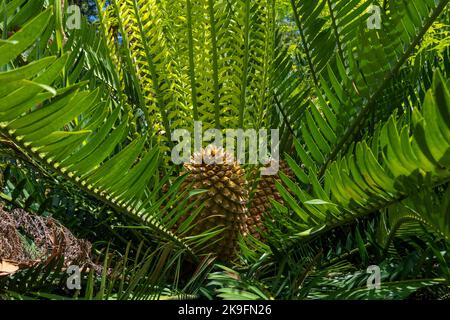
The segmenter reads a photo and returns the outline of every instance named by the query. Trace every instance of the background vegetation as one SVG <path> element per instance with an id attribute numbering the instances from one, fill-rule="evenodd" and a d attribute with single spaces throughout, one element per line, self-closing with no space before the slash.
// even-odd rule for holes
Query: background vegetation
<path id="1" fill-rule="evenodd" d="M 66 28 L 68 0 L 1 0 L 0 17 L 0 197 L 5 215 L 12 215 L 13 208 L 21 208 L 45 221 L 58 221 L 77 238 L 92 242 L 92 261 L 84 268 L 81 290 L 69 290 L 66 286 L 67 254 L 46 249 L 25 264 L 14 263 L 14 272 L 0 271 L 0 297 L 4 299 L 386 299 L 448 299 L 450 290 L 449 246 L 450 240 L 450 8 L 447 0 L 289 0 L 115 0 L 77 1 L 84 14 L 79 28 Z M 240 237 L 238 256 L 226 261 L 216 260 L 210 245 L 222 231 L 215 227 L 193 235 L 194 217 L 203 210 L 196 200 L 202 192 L 186 186 L 182 168 L 170 162 L 170 133 L 177 128 L 192 130 L 194 121 L 202 121 L 205 128 L 280 128 L 282 157 L 290 168 L 273 181 L 280 199 L 272 198 L 259 237 Z M 381 289 L 367 289 L 370 264 L 381 268 Z M 368 29 L 367 20 L 371 18 L 370 5 L 378 5 L 381 13 L 381 29 Z M 25 252 L 36 252 L 36 238 L 27 238 L 25 230 L 19 229 Z M 255 167 L 244 165 L 252 195 L 260 179 L 252 177 Z M 1 268 L 12 261 L 0 246 Z M 6 225 L 0 236 L 6 239 Z"/>

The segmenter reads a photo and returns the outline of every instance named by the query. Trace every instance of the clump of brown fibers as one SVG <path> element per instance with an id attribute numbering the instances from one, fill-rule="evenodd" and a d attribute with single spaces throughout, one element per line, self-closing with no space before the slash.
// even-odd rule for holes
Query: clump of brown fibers
<path id="1" fill-rule="evenodd" d="M 38 264 L 45 263 L 53 259 L 63 259 L 65 267 L 72 265 L 76 265 L 82 268 L 97 268 L 92 261 L 91 256 L 91 245 L 88 241 L 76 238 L 68 229 L 52 218 L 33 215 L 21 209 L 17 209 L 7 212 L 0 205 L 0 267 L 8 265 L 11 272 L 7 270 L 0 270 L 0 276 L 9 274 L 19 269 L 31 267 Z"/>

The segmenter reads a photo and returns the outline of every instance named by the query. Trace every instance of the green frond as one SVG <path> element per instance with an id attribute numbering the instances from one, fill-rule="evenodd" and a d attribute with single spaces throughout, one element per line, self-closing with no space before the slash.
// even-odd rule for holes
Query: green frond
<path id="1" fill-rule="evenodd" d="M 325 174 L 323 187 L 312 174 L 306 175 L 302 168 L 290 161 L 292 169 L 300 181 L 308 181 L 311 185 L 311 193 L 306 192 L 282 173 L 281 178 L 291 192 L 278 182 L 277 187 L 288 205 L 296 214 L 296 220 L 309 226 L 306 230 L 298 230 L 297 237 L 312 235 L 317 231 L 323 231 L 324 226 L 335 227 L 362 215 L 366 215 L 414 195 L 425 186 L 437 186 L 449 181 L 449 150 L 450 146 L 448 137 L 449 129 L 447 118 L 449 113 L 450 97 L 446 83 L 440 74 L 436 73 L 433 84 L 433 88 L 428 91 L 421 111 L 415 109 L 413 123 L 406 124 L 392 116 L 383 126 L 369 147 L 369 141 L 358 142 L 351 151 L 329 165 L 329 169 Z M 305 157 L 307 153 L 299 152 L 299 158 Z M 441 226 L 446 218 L 437 224 Z"/>
<path id="2" fill-rule="evenodd" d="M 46 58 L 8 72 L 1 73 L 2 82 L 9 83 L 10 93 L 4 92 L 1 97 L 0 118 L 1 133 L 7 139 L 18 145 L 26 154 L 60 174 L 86 192 L 132 218 L 138 223 L 143 223 L 158 234 L 177 243 L 187 250 L 192 252 L 187 243 L 195 244 L 199 239 L 183 240 L 174 235 L 164 224 L 174 217 L 159 210 L 163 200 L 153 201 L 148 196 L 148 192 L 153 193 L 159 192 L 160 187 L 150 188 L 151 182 L 157 174 L 157 166 L 160 160 L 157 147 L 147 152 L 143 147 L 145 137 L 132 141 L 127 141 L 128 123 L 120 108 L 113 109 L 113 105 L 107 101 L 101 101 L 98 89 L 93 92 L 80 90 L 78 85 L 56 90 L 50 87 L 59 76 L 62 69 L 67 64 L 68 54 L 58 58 Z M 42 30 L 44 25 L 48 23 L 52 13 L 49 8 L 24 27 L 23 32 L 12 38 L 30 45 L 40 34 L 33 34 L 31 30 Z M 14 56 L 3 54 L 6 44 L 0 47 L 0 55 L 5 63 Z M 99 112 L 106 115 L 104 122 L 92 117 Z M 172 190 L 172 202 L 183 196 Z M 37 71 L 35 66 L 40 67 L 39 75 L 35 75 Z M 112 156 L 113 151 L 118 149 L 121 151 Z M 18 46 L 23 50 L 26 46 Z M 121 123 L 116 123 L 120 117 Z M 183 213 L 177 212 L 178 216 Z"/>

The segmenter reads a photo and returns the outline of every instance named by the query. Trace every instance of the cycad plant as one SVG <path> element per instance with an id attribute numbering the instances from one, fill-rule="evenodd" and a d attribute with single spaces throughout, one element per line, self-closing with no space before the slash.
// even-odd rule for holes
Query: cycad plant
<path id="1" fill-rule="evenodd" d="M 20 207 L 39 215 L 54 217 L 93 243 L 93 253 L 101 268 L 84 271 L 82 288 L 73 292 L 64 287 L 64 264 L 56 261 L 0 275 L 0 297 L 7 298 L 165 299 L 169 298 L 280 299 L 363 299 L 444 298 L 449 296 L 450 187 L 450 14 L 448 0 L 371 1 L 311 0 L 96 0 L 96 20 L 91 23 L 82 18 L 76 28 L 68 27 L 68 1 L 4 0 L 0 9 L 0 159 L 0 197 L 6 208 Z M 195 155 L 181 167 L 171 161 L 172 133 L 179 128 L 192 133 L 200 121 L 204 129 L 218 129 L 222 135 L 229 129 L 279 129 L 280 169 L 275 176 L 261 176 L 258 165 L 237 163 L 234 155 L 216 146 L 200 145 L 199 154 L 232 158 L 225 164 L 194 163 Z M 381 288 L 374 290 L 368 285 L 369 269 L 381 271 Z M 285 32 L 283 18 L 297 30 Z"/>

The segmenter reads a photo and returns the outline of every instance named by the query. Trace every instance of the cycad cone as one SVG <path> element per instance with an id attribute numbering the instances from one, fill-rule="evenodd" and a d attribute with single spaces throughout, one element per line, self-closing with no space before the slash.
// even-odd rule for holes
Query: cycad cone
<path id="1" fill-rule="evenodd" d="M 261 176 L 258 181 L 250 205 L 249 212 L 249 216 L 247 220 L 247 226 L 250 234 L 259 240 L 263 240 L 262 235 L 267 231 L 264 225 L 264 220 L 270 212 L 272 206 L 271 199 L 283 204 L 282 198 L 276 187 L 276 181 L 281 183 L 281 179 L 279 175 L 280 171 L 287 175 L 292 180 L 293 174 L 286 162 L 280 160 L 279 172 L 275 175 L 271 175 Z"/>
<path id="2" fill-rule="evenodd" d="M 210 230 L 215 227 L 223 228 L 225 230 L 214 240 L 218 240 L 207 249 L 210 252 L 216 253 L 218 259 L 225 261 L 233 259 L 236 255 L 239 235 L 245 236 L 248 234 L 247 223 L 247 206 L 248 198 L 247 183 L 245 179 L 245 172 L 233 158 L 233 156 L 227 153 L 221 148 L 210 146 L 195 153 L 189 162 L 184 164 L 185 169 L 189 174 L 184 184 L 183 188 L 198 189 L 206 189 L 207 192 L 199 194 L 191 198 L 191 201 L 199 200 L 197 205 L 204 204 L 204 207 L 197 217 L 192 230 L 192 234 L 198 234 Z"/>

